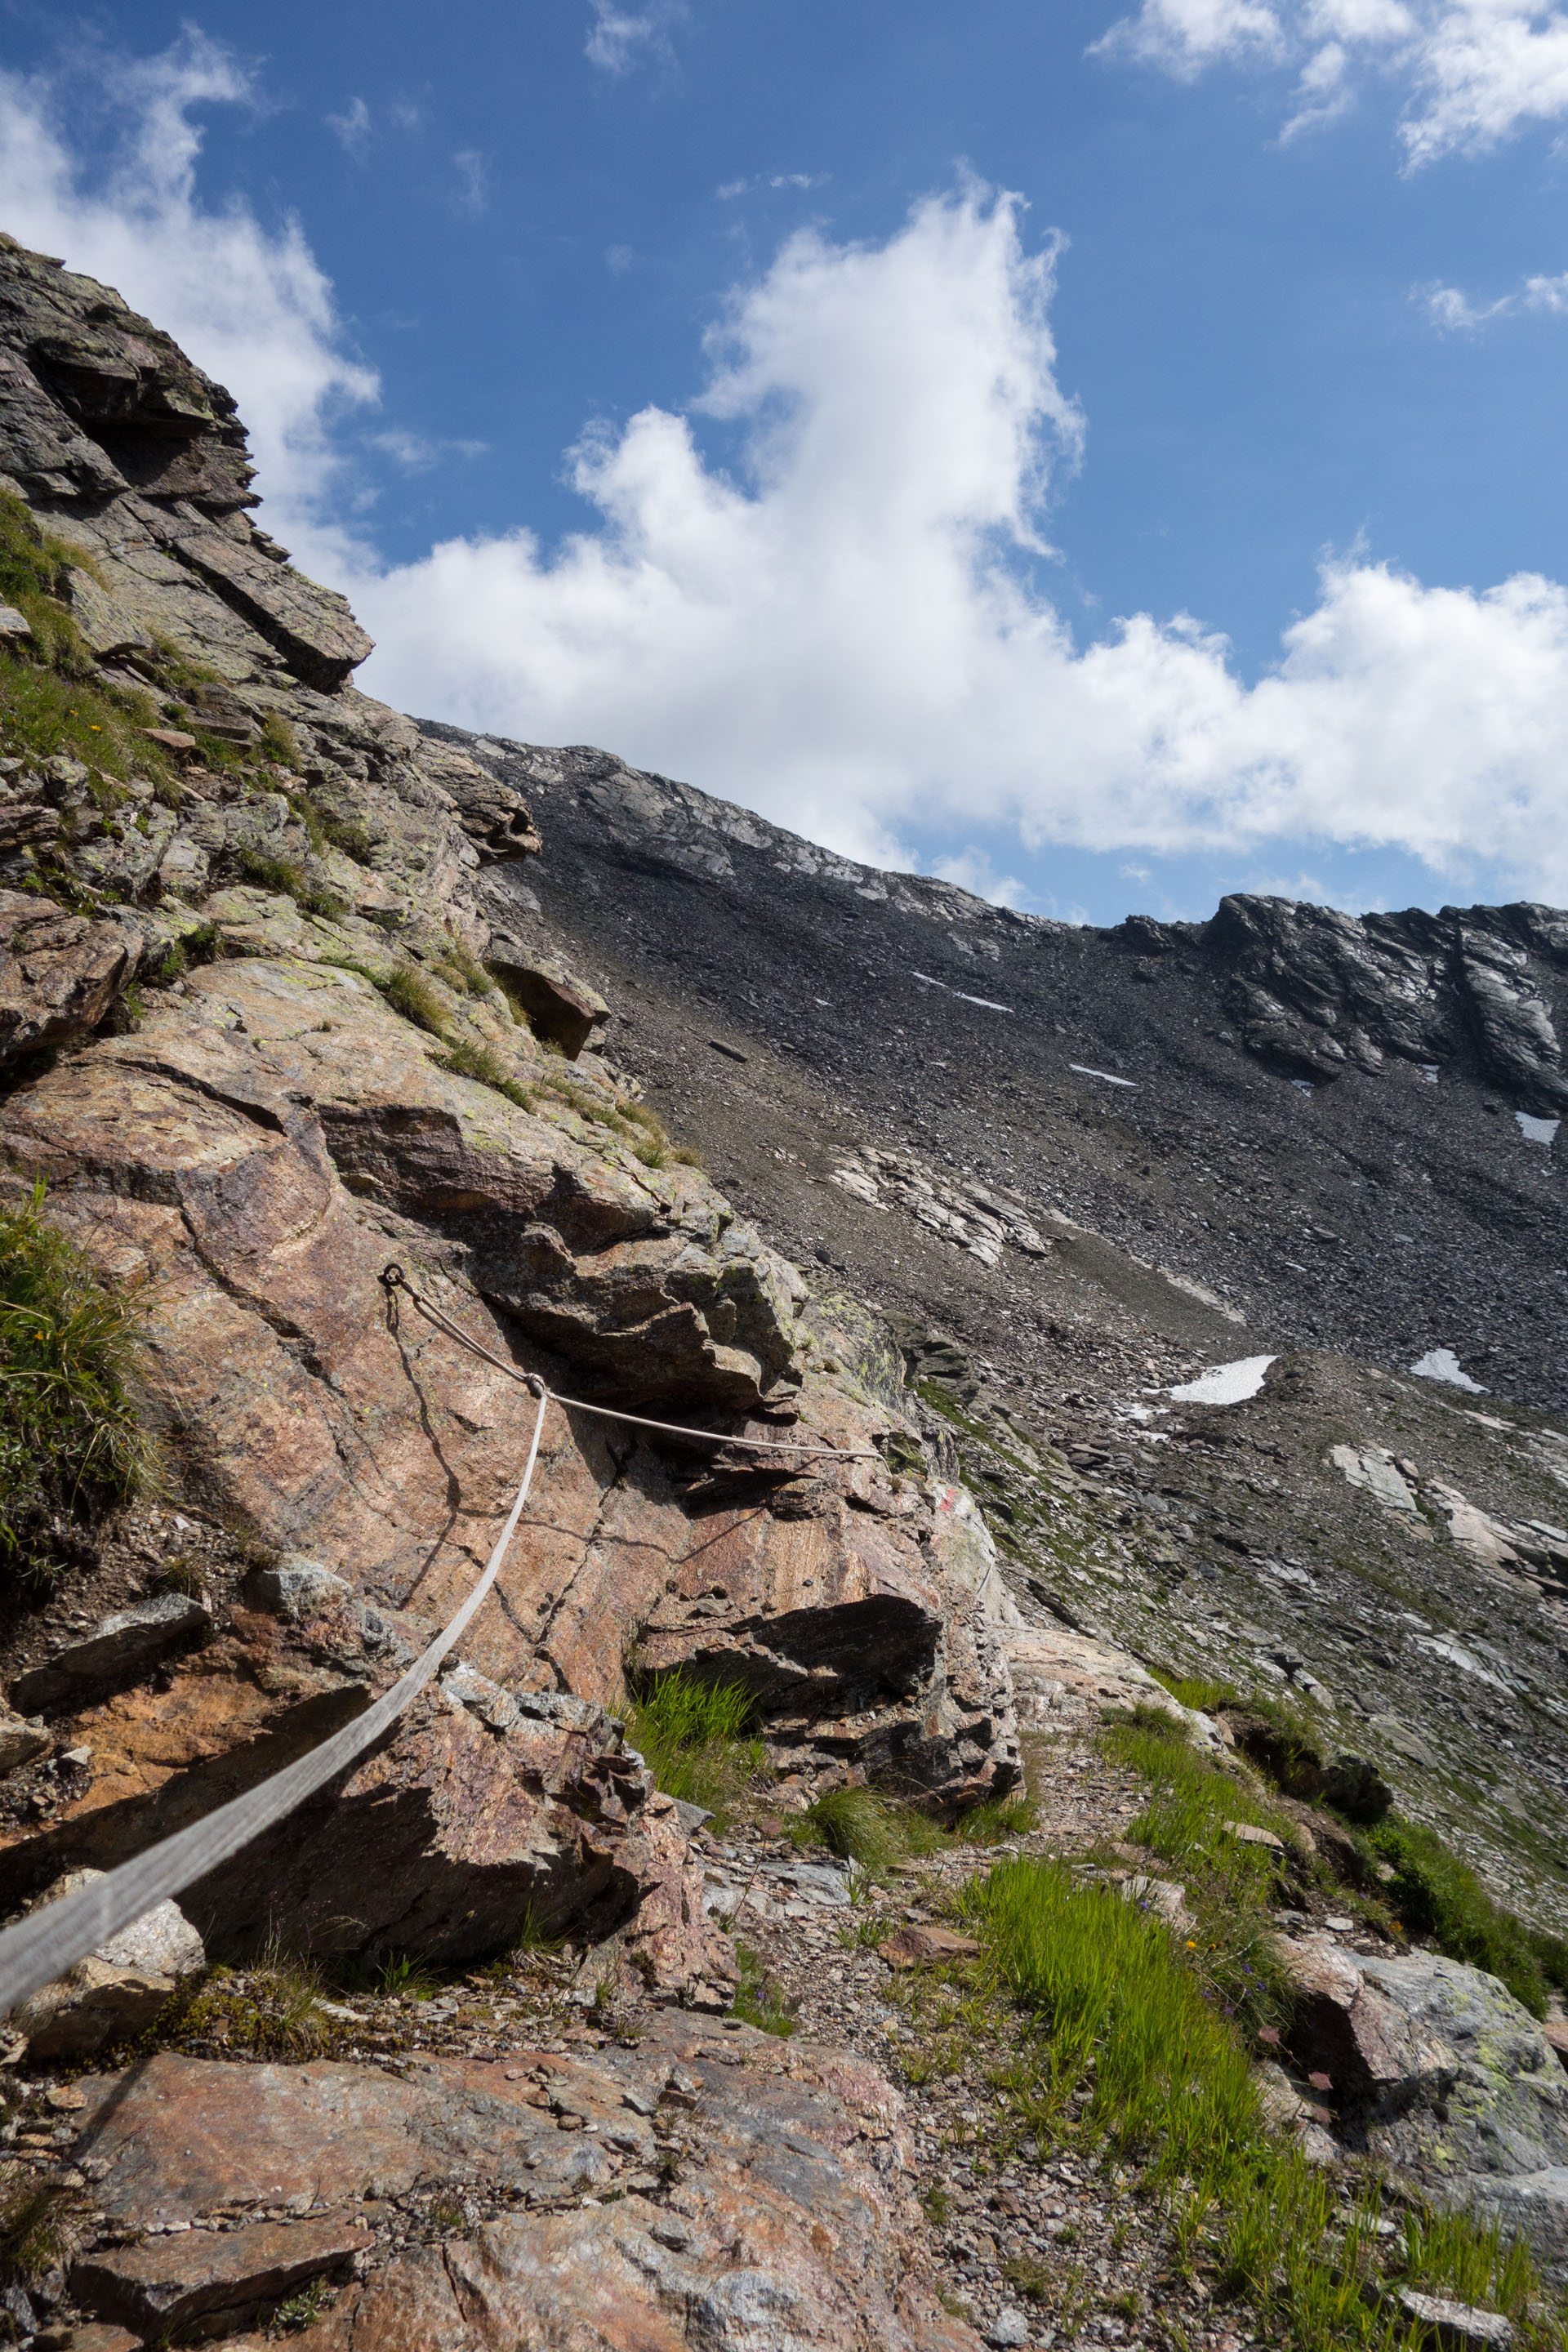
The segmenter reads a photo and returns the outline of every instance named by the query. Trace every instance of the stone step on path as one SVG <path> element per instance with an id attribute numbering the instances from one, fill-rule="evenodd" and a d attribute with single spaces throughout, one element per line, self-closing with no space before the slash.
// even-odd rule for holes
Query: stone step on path
<path id="1" fill-rule="evenodd" d="M 978 2352 L 975 2334 L 942 2307 L 936 2265 L 906 2188 L 914 2158 L 900 2098 L 876 2066 L 848 2052 L 763 2034 L 741 2022 L 639 2004 L 629 1994 L 612 2033 L 578 2026 L 500 2054 L 407 2052 L 379 2067 L 361 2061 L 245 2064 L 162 2051 L 138 2065 L 81 2081 L 69 2158 L 83 2210 L 69 2279 L 49 2288 L 55 2352 L 126 2352 L 190 2332 L 261 2352 L 280 2304 L 312 2289 L 321 2309 L 295 2309 L 310 2352 L 417 2352 L 437 2338 L 452 2352 L 500 2352 L 524 2340 L 542 2352 L 645 2352 L 650 2342 L 706 2351 L 779 2340 L 901 2352 Z M 95 2331 L 119 2328 L 124 2337 L 102 2347 Z M 466 2019 L 470 2042 L 482 2001 L 472 2000 Z"/>
<path id="2" fill-rule="evenodd" d="M 1109 1689 L 1116 1658 L 1067 1634 L 1042 1717 L 1060 1728 L 1036 1731 L 1027 1743 L 1034 1829 L 996 1847 L 952 1845 L 900 1866 L 891 1885 L 863 1888 L 847 1907 L 752 1902 L 734 1922 L 738 1939 L 752 1948 L 778 2000 L 795 2011 L 799 2038 L 833 2042 L 884 2071 L 901 2094 L 912 2153 L 914 2189 L 948 2303 L 993 2347 L 1044 2347 L 1060 2339 L 1064 2319 L 1076 2311 L 1087 2342 L 1149 2348 L 1169 2345 L 1168 2318 L 1179 2317 L 1194 2352 L 1238 2352 L 1249 2330 L 1234 2314 L 1212 2315 L 1203 2294 L 1188 2294 L 1160 2276 L 1162 2248 L 1146 2213 L 1096 2163 L 1066 2158 L 1043 2170 L 1026 2161 L 989 2169 L 999 2102 L 987 2073 L 1016 2056 L 1016 2028 L 1004 2005 L 982 2026 L 965 2012 L 956 2036 L 964 2045 L 954 2071 L 925 2071 L 933 2047 L 910 2025 L 900 1992 L 921 1974 L 907 1967 L 901 1944 L 888 1957 L 878 1947 L 926 1920 L 967 1881 L 1011 1854 L 1070 1858 L 1120 1839 L 1146 1800 L 1142 1783 L 1104 1759 L 1092 1735 L 1106 1703 L 1131 1703 L 1133 1687 Z M 736 1834 L 704 1841 L 710 1880 L 778 1885 L 792 1866 L 787 1843 Z M 1020 2289 L 1020 2273 L 1042 2287 L 1043 2300 Z"/>

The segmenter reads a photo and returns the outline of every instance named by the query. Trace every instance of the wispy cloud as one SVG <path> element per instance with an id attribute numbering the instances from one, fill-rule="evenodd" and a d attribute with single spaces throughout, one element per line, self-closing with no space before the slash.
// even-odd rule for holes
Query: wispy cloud
<path id="1" fill-rule="evenodd" d="M 714 193 L 721 201 L 731 201 L 753 191 L 810 191 L 828 184 L 833 174 L 826 172 L 813 173 L 793 172 L 741 178 L 721 184 Z"/>
<path id="2" fill-rule="evenodd" d="M 458 177 L 458 203 L 461 210 L 476 215 L 485 212 L 488 202 L 488 164 L 486 157 L 478 150 L 465 149 L 457 152 L 451 159 Z"/>
<path id="3" fill-rule="evenodd" d="M 624 74 L 641 62 L 670 62 L 673 57 L 672 34 L 688 20 L 689 11 L 684 0 L 648 0 L 648 5 L 629 8 L 617 5 L 617 0 L 591 0 L 593 20 L 584 51 L 592 63 L 612 73 Z"/>
<path id="4" fill-rule="evenodd" d="M 408 473 L 421 473 L 451 457 L 469 459 L 486 453 L 489 445 L 481 440 L 429 436 L 401 428 L 390 428 L 366 436 L 366 446 L 374 448 Z"/>
<path id="5" fill-rule="evenodd" d="M 353 162 L 363 164 L 367 157 L 373 142 L 372 116 L 366 101 L 358 95 L 353 97 L 342 114 L 329 114 L 324 118 L 326 124 Z"/>
<path id="6" fill-rule="evenodd" d="M 1399 136 L 1406 168 L 1412 171 L 1446 154 L 1480 154 L 1532 125 L 1568 118 L 1568 15 L 1541 0 L 1142 0 L 1137 13 L 1117 23 L 1089 54 L 1131 59 L 1190 82 L 1214 68 L 1293 74 L 1296 87 L 1286 105 L 1282 136 L 1298 136 L 1334 119 L 1353 104 L 1368 74 L 1388 82 L 1405 95 Z"/>
<path id="7" fill-rule="evenodd" d="M 1553 276 L 1532 275 L 1512 292 L 1484 302 L 1475 302 L 1458 288 L 1437 283 L 1414 289 L 1413 299 L 1425 310 L 1433 325 L 1448 331 L 1477 331 L 1495 320 L 1528 313 L 1561 315 L 1568 311 L 1568 274 Z"/>

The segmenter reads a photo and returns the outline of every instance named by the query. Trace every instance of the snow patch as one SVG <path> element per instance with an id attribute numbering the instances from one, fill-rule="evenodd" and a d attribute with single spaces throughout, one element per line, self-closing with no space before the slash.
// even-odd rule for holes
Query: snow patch
<path id="1" fill-rule="evenodd" d="M 1289 1081 L 1295 1088 L 1305 1096 L 1310 1097 L 1314 1090 L 1312 1083 L 1298 1078 Z"/>
<path id="2" fill-rule="evenodd" d="M 1439 1065 L 1419 1065 L 1420 1074 L 1426 1083 L 1436 1087 L 1439 1081 Z"/>
<path id="3" fill-rule="evenodd" d="M 1136 1088 L 1138 1083 L 1092 1067 L 1069 1063 L 1068 1068 L 1077 1074 L 1088 1076 L 1117 1087 Z"/>
<path id="4" fill-rule="evenodd" d="M 1430 1350 L 1407 1369 L 1415 1375 L 1450 1385 L 1471 1393 L 1486 1393 L 1484 1387 L 1471 1380 L 1464 1371 L 1453 1349 L 1439 1348 Z"/>
<path id="5" fill-rule="evenodd" d="M 1514 1116 L 1521 1133 L 1526 1139 L 1550 1148 L 1554 1141 L 1561 1121 L 1555 1118 L 1548 1118 L 1516 1110 Z"/>
<path id="6" fill-rule="evenodd" d="M 911 967 L 911 977 L 925 985 L 933 986 L 945 992 L 953 994 L 957 1000 L 1012 1015 L 1014 1009 L 993 1000 L 987 1000 L 953 989 L 949 985 Z M 1114 1081 L 1114 1083 L 1129 1083 L 1122 1081 Z"/>
<path id="7" fill-rule="evenodd" d="M 1260 1391 L 1268 1368 L 1278 1359 L 1273 1355 L 1258 1355 L 1215 1367 L 1194 1381 L 1174 1387 L 1168 1392 L 1178 1402 L 1214 1404 L 1228 1404 L 1245 1401 Z"/>

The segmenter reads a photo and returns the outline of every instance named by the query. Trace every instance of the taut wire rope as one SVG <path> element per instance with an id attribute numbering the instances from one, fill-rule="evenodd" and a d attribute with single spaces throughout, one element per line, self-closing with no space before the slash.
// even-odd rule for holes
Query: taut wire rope
<path id="1" fill-rule="evenodd" d="M 291 1811 L 376 1741 L 432 1678 L 483 1604 L 510 1548 L 530 1494 L 549 1403 L 716 1446 L 844 1462 L 883 1459 L 874 1449 L 845 1449 L 784 1439 L 742 1437 L 671 1423 L 559 1395 L 536 1374 L 521 1372 L 470 1336 L 409 1283 L 401 1266 L 393 1262 L 379 1277 L 390 1298 L 400 1290 L 435 1327 L 530 1391 L 538 1402 L 522 1478 L 486 1569 L 446 1627 L 392 1687 L 354 1719 L 292 1764 L 184 1829 L 64 1897 L 44 1905 L 0 1933 L 0 2017 L 157 1906 L 191 1885 Z"/>
<path id="2" fill-rule="evenodd" d="M 541 1393 L 521 1483 L 485 1570 L 445 1629 L 390 1689 L 354 1719 L 296 1762 L 186 1828 L 73 1893 L 37 1909 L 0 1934 L 0 2014 L 5 2013 L 153 1907 L 199 1879 L 295 1808 L 375 1741 L 425 1686 L 466 1630 L 492 1586 L 521 1519 L 534 1473 L 548 1400 Z"/>
<path id="3" fill-rule="evenodd" d="M 572 1398 L 544 1388 L 538 1375 L 523 1372 L 470 1336 L 410 1284 L 401 1265 L 392 1261 L 379 1278 L 390 1295 L 401 1290 L 423 1315 L 448 1336 L 511 1379 L 571 1410 L 719 1446 L 739 1447 L 750 1451 L 773 1451 L 840 1462 L 884 1459 L 875 1449 L 850 1449 L 775 1438 L 751 1438 L 671 1423 Z"/>

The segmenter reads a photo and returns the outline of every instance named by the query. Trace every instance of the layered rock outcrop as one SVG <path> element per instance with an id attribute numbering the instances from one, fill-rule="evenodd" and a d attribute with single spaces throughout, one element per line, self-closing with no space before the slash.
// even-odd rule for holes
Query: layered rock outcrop
<path id="1" fill-rule="evenodd" d="M 1531 2242 L 1544 2273 L 1559 2286 L 1568 2283 L 1568 2075 L 1543 2029 L 1495 1977 L 1428 1951 L 1388 1955 L 1352 1952 L 1321 1934 L 1280 1940 L 1278 1952 L 1296 2000 L 1291 2045 L 1302 2064 L 1325 2070 L 1348 2134 L 1389 2166 L 1413 2192 L 1443 2206 L 1491 2215 Z"/>
<path id="2" fill-rule="evenodd" d="M 656 2022 L 634 2050 L 519 2052 L 509 2063 L 427 2060 L 405 2079 L 344 2065 L 239 2067 L 156 2056 L 138 2078 L 89 2081 L 76 2155 L 90 2170 L 110 2243 L 81 2254 L 70 2280 L 78 2301 L 146 2337 L 202 2319 L 224 2334 L 305 2279 L 357 2278 L 303 2339 L 310 2347 L 532 2345 L 546 2352 L 652 2347 L 726 2352 L 763 2345 L 857 2347 L 857 2352 L 975 2352 L 979 2337 L 940 2306 L 904 2183 L 911 2160 L 900 2099 L 874 2068 L 844 2053 L 673 2016 Z M 492 2218 L 456 2242 L 399 2252 L 387 2242 L 388 2203 L 453 2180 Z M 219 2236 L 189 2233 L 213 2213 L 256 2217 Z"/>
<path id="3" fill-rule="evenodd" d="M 0 250 L 0 474 L 52 534 L 55 598 L 96 666 L 107 764 L 27 745 L 2 763 L 0 1049 L 18 1076 L 0 1108 L 0 1156 L 12 1191 L 34 1185 L 108 1277 L 147 1301 L 146 1412 L 188 1495 L 285 1568 L 216 1614 L 189 1603 L 190 1638 L 131 1657 L 111 1628 L 86 1643 L 110 1667 L 84 1677 L 63 1653 L 33 1668 L 26 1695 L 79 1762 L 44 1825 L 15 1816 L 0 1848 L 0 1889 L 20 1901 L 68 1865 L 103 1867 L 274 1770 L 384 1690 L 470 1588 L 509 1505 L 533 1423 L 533 1397 L 382 1287 L 391 1260 L 495 1358 L 584 1399 L 724 1433 L 801 1432 L 827 1456 L 792 1465 L 551 1408 L 531 1512 L 457 1669 L 421 1699 L 388 1743 L 188 1899 L 214 1952 L 248 1954 L 277 1935 L 319 1950 L 465 1959 L 505 1945 L 525 1919 L 605 1937 L 669 1993 L 729 1979 L 729 1946 L 707 1923 L 679 1818 L 622 1735 L 626 1672 L 672 1669 L 747 1685 L 777 1762 L 809 1787 L 876 1770 L 948 1811 L 1014 1785 L 1018 1759 L 1008 1675 L 895 1393 L 826 1367 L 804 1279 L 666 1142 L 602 1047 L 609 1006 L 557 957 L 499 927 L 480 885 L 540 847 L 531 806 L 505 777 L 362 695 L 347 681 L 369 640 L 251 524 L 244 441 L 229 399 L 107 289 L 10 247 Z"/>
<path id="4" fill-rule="evenodd" d="M 1488 1075 L 1529 1108 L 1555 1113 L 1568 1104 L 1568 1087 L 1553 1008 L 1568 972 L 1568 919 L 1551 908 L 1533 905 L 1355 917 L 1271 898 L 1227 897 L 1204 932 L 1205 950 L 1228 971 L 1228 1005 L 1250 1050 L 1312 1080 L 1331 1079 L 1351 1066 L 1375 1074 L 1388 1055 L 1437 1068 L 1468 1047 Z"/>

